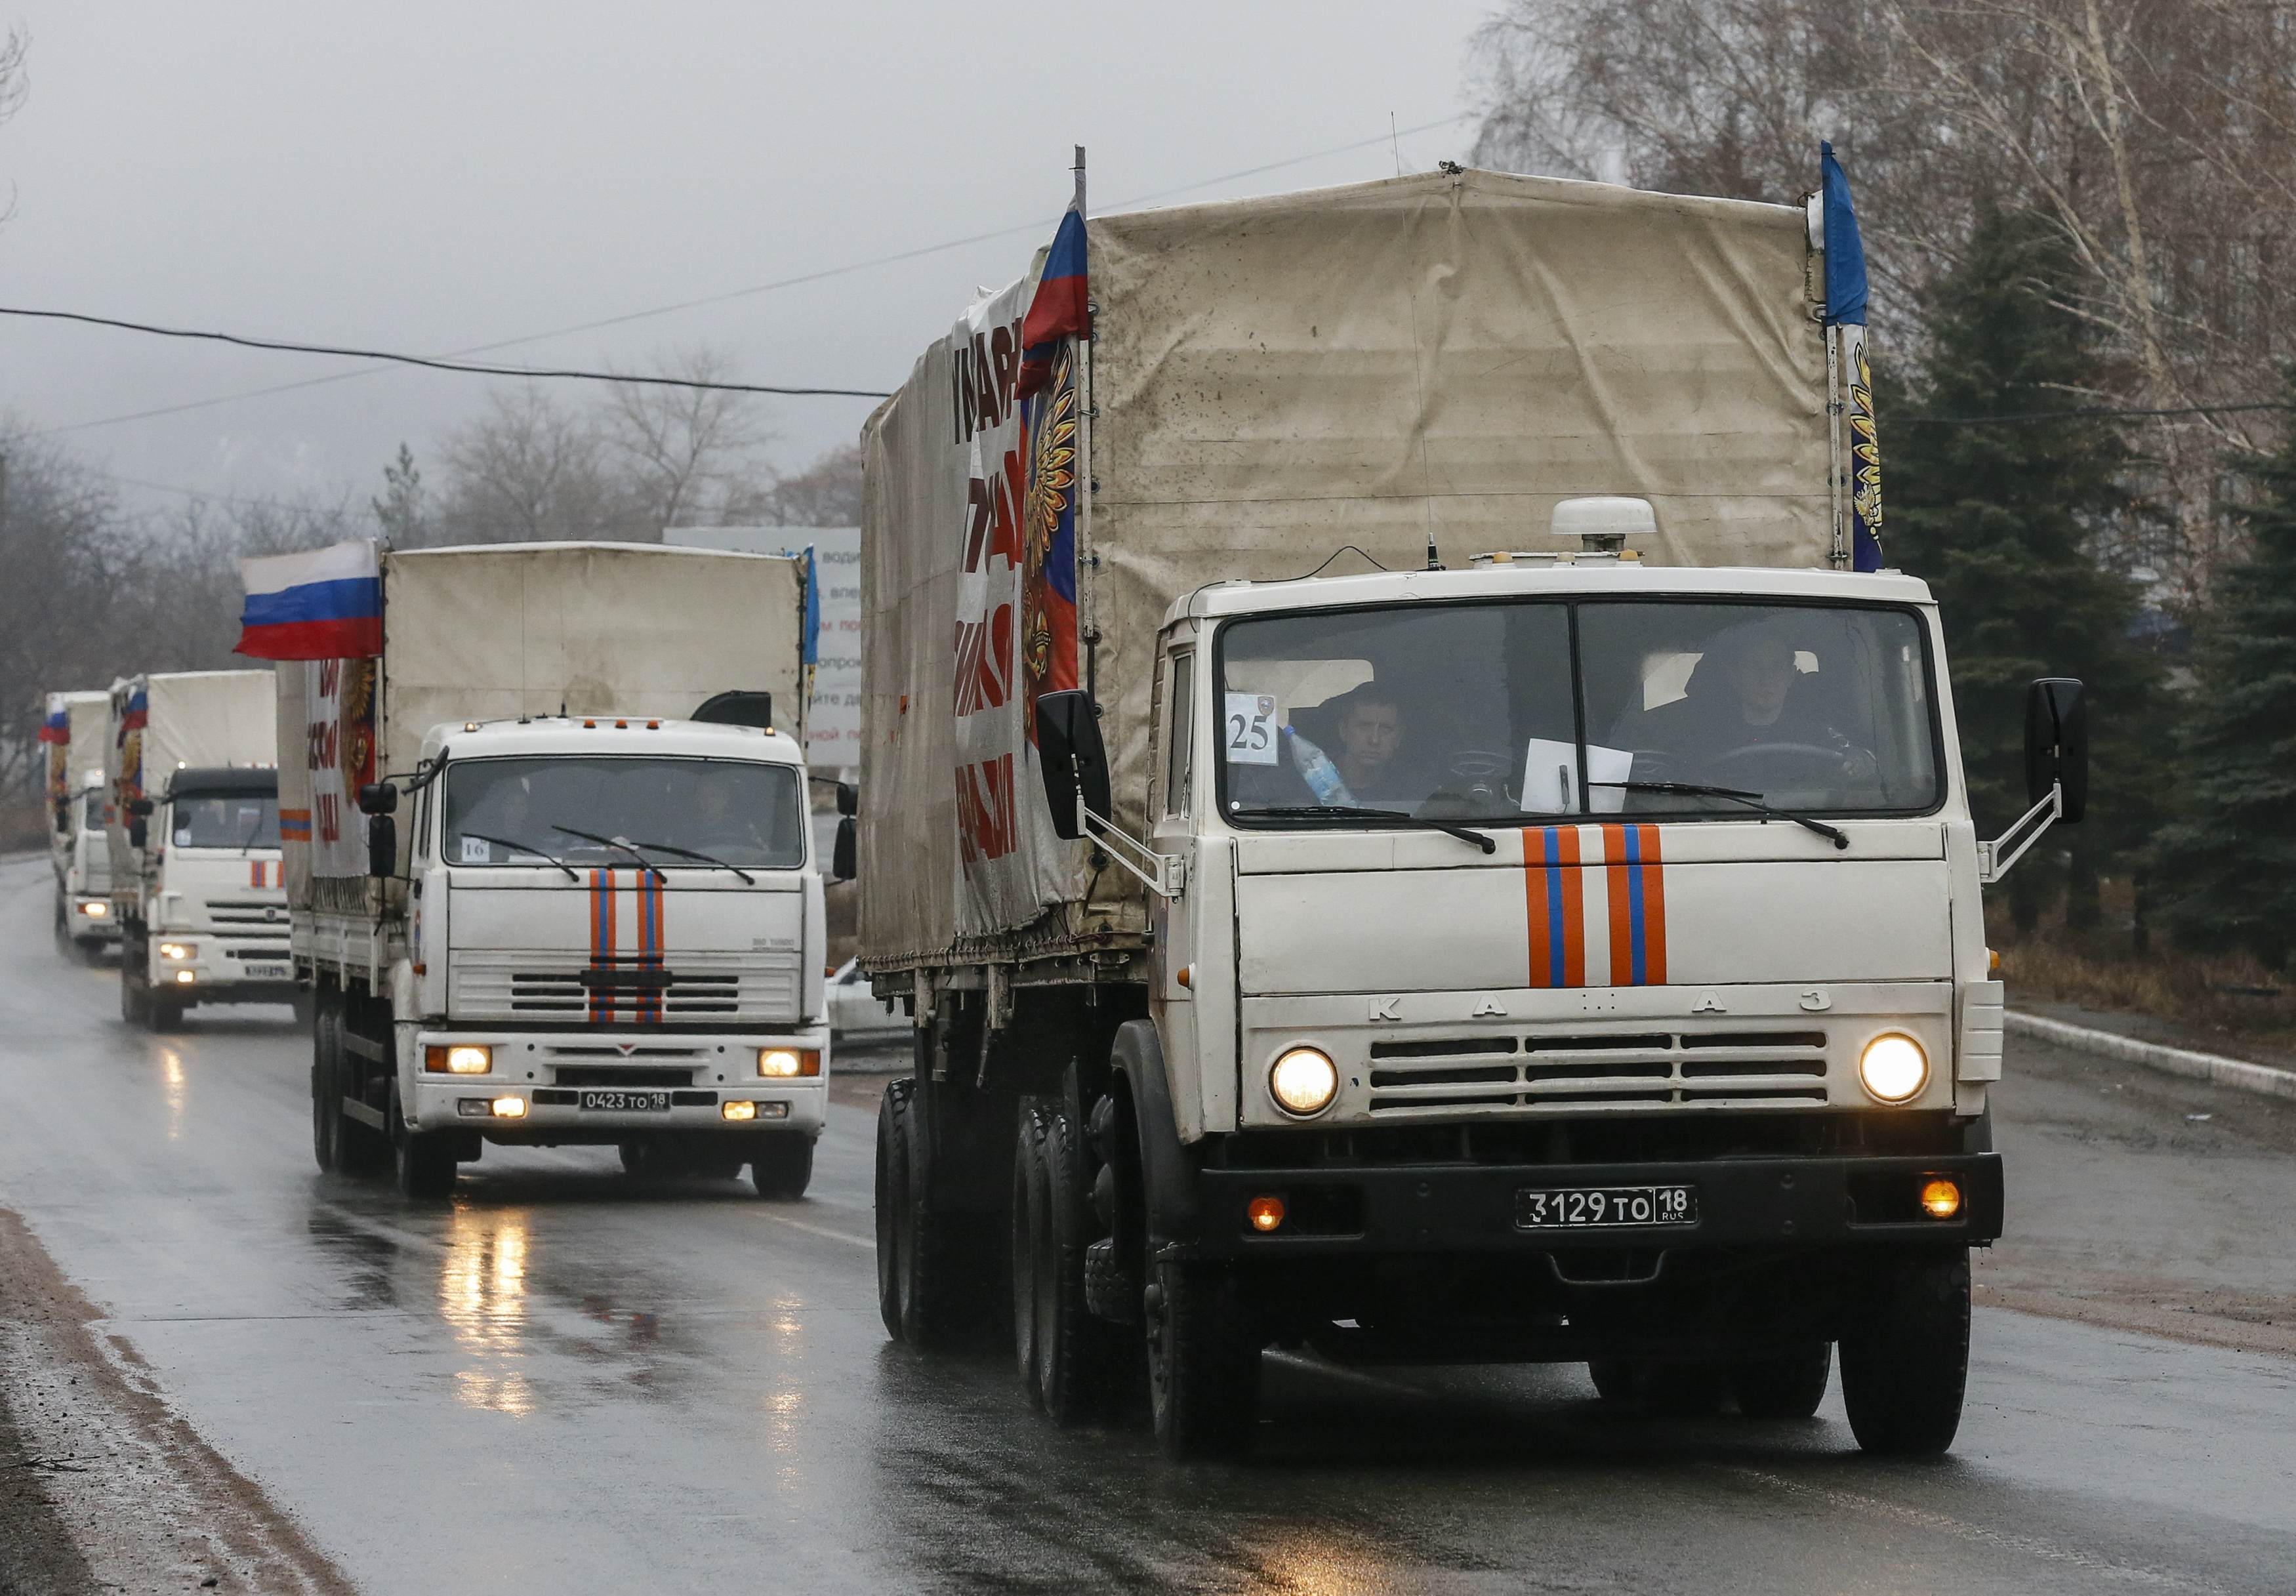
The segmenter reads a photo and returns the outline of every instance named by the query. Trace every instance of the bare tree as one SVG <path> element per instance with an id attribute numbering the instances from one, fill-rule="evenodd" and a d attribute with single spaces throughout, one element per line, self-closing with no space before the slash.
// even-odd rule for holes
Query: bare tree
<path id="1" fill-rule="evenodd" d="M 727 502 L 723 517 L 724 524 L 828 527 L 858 527 L 862 483 L 862 459 L 857 445 L 845 445 L 831 450 L 801 472 L 779 478 L 765 487 Z"/>
<path id="2" fill-rule="evenodd" d="M 629 490 L 655 529 L 711 519 L 709 509 L 744 492 L 758 476 L 757 452 L 769 438 L 753 396 L 709 389 L 633 384 L 615 386 L 600 420 L 609 451 L 627 475 Z M 654 373 L 701 383 L 733 381 L 734 363 L 722 353 L 697 347 L 654 362 Z"/>
<path id="3" fill-rule="evenodd" d="M 2292 346 L 2286 310 L 2296 284 L 2296 4 L 2288 0 L 2166 0 L 2132 6 L 2097 0 L 1512 0 L 1476 37 L 1485 118 L 1480 156 L 1496 163 L 1663 187 L 1784 201 L 1813 184 L 1819 137 L 1842 148 L 1857 184 L 1882 331 L 1903 351 L 1920 339 L 1919 291 L 1958 257 L 1980 195 L 2043 211 L 2062 230 L 2086 274 L 2067 307 L 2100 328 L 2112 364 L 2109 391 L 2065 396 L 2067 405 L 2188 411 L 2271 395 Z M 2218 501 L 2218 461 L 2267 446 L 2278 424 L 2267 415 L 2203 411 L 2129 422 L 2131 452 L 2152 465 L 2146 496 L 2163 505 L 2172 532 L 2162 552 L 2194 603 L 2226 552 L 2229 520 Z"/>
<path id="4" fill-rule="evenodd" d="M 452 543 L 472 543 L 659 536 L 658 531 L 638 532 L 644 519 L 611 468 L 608 446 L 594 416 L 565 405 L 534 383 L 490 391 L 485 414 L 447 436 L 440 447 L 446 464 L 443 493 L 432 535 Z"/>

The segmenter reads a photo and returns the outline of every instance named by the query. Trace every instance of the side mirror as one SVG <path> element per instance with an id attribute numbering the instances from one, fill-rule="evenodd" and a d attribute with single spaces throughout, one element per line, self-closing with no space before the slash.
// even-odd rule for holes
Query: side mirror
<path id="1" fill-rule="evenodd" d="M 840 882 L 853 880 L 857 877 L 857 841 L 856 819 L 849 814 L 840 820 L 834 837 L 832 873 L 833 880 Z"/>
<path id="2" fill-rule="evenodd" d="M 398 846 L 395 818 L 388 813 L 369 814 L 366 829 L 368 859 L 367 874 L 375 879 L 390 879 L 396 874 Z"/>
<path id="3" fill-rule="evenodd" d="M 395 814 L 399 795 L 396 786 L 389 782 L 378 782 L 363 785 L 357 792 L 357 806 L 362 813 L 370 817 L 389 816 Z"/>
<path id="4" fill-rule="evenodd" d="M 835 785 L 836 812 L 842 816 L 851 817 L 857 814 L 858 802 L 857 788 L 855 784 L 840 782 Z"/>
<path id="5" fill-rule="evenodd" d="M 148 830 L 146 820 L 139 814 L 129 820 L 126 828 L 129 843 L 132 848 L 140 852 L 147 847 Z"/>
<path id="6" fill-rule="evenodd" d="M 2026 706 L 2025 771 L 2028 803 L 2038 804 L 2046 797 L 2053 784 L 2060 788 L 2062 797 L 2062 823 L 2076 823 L 2084 817 L 2088 784 L 2088 741 L 2083 683 L 2072 678 L 2040 678 L 2030 684 Z"/>
<path id="7" fill-rule="evenodd" d="M 140 798 L 129 801 L 126 806 L 128 815 L 140 819 L 149 817 L 154 811 L 155 802 L 148 798 Z"/>
<path id="8" fill-rule="evenodd" d="M 1095 814 L 1107 817 L 1112 807 L 1108 762 L 1098 724 L 1098 708 L 1087 693 L 1078 689 L 1044 693 L 1036 702 L 1036 724 L 1046 795 L 1055 832 L 1065 840 L 1081 837 L 1078 801 Z"/>
<path id="9" fill-rule="evenodd" d="M 54 831 L 60 835 L 70 831 L 70 806 L 69 801 L 59 801 L 53 806 Z"/>

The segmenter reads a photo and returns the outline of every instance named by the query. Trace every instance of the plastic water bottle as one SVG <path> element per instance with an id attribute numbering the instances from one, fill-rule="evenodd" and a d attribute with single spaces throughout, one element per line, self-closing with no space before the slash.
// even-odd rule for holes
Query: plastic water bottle
<path id="1" fill-rule="evenodd" d="M 1356 803 L 1334 764 L 1320 748 L 1286 725 L 1282 731 L 1294 766 L 1319 803 L 1330 806 L 1356 807 Z"/>

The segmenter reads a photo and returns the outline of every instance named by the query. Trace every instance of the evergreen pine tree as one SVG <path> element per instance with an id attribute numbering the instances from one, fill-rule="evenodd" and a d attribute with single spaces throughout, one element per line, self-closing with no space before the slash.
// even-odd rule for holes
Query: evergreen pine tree
<path id="1" fill-rule="evenodd" d="M 2127 458 L 2110 426 L 2093 417 L 1988 423 L 1984 419 L 2077 408 L 2099 388 L 2099 359 L 2089 328 L 2062 303 L 2075 270 L 2061 236 L 2045 217 L 1988 205 L 1981 209 L 1964 258 L 1928 295 L 1929 351 L 1894 428 L 1882 413 L 1889 559 L 1929 583 L 1941 607 L 1969 795 L 1980 835 L 1997 834 L 2028 807 L 2021 774 L 2026 684 L 2038 675 L 2077 675 L 2089 689 L 2095 768 L 2089 825 L 2065 837 L 2073 847 L 2125 848 L 2138 839 L 2145 791 L 2135 734 L 2151 690 L 2152 663 L 2126 641 L 2139 600 L 2134 582 L 2100 564 L 2093 550 L 2095 528 L 2128 505 L 2121 476 Z M 2030 855 L 2010 880 L 2013 913 L 2021 929 L 2035 925 L 2046 880 L 2040 859 Z"/>
<path id="2" fill-rule="evenodd" d="M 2253 546 L 2246 561 L 2220 574 L 2210 614 L 2200 629 L 2184 752 L 2184 778 L 2174 822 L 2161 837 L 2158 878 L 2164 917 L 2183 943 L 2209 951 L 2241 948 L 2281 969 L 2296 945 L 2296 428 L 2290 429 L 2277 453 L 2246 470 L 2254 495 L 2245 512 Z M 2296 366 L 2285 376 L 2290 398 L 2296 401 Z"/>

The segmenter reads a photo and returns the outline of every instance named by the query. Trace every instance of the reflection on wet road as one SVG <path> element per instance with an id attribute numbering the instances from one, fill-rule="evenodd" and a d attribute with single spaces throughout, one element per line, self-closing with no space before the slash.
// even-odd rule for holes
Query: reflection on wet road
<path id="1" fill-rule="evenodd" d="M 1027 1409 L 1001 1357 L 926 1363 L 886 1343 L 873 1306 L 869 1109 L 838 1106 L 807 1202 L 767 1205 L 734 1183 L 634 1184 L 606 1150 L 489 1151 L 448 1207 L 406 1210 L 380 1184 L 316 1174 L 308 1152 L 307 1046 L 283 1011 L 193 1014 L 180 1036 L 143 1037 L 118 1022 L 111 970 L 63 967 L 48 948 L 37 876 L 0 865 L 0 1193 L 141 1352 L 184 1413 L 371 1592 L 991 1589 L 1245 1591 L 2269 1591 L 2296 1584 L 2296 1364 L 1997 1312 L 1981 1314 L 1971 1412 L 1959 1452 L 1938 1466 L 1872 1464 L 1853 1453 L 1836 1403 L 1811 1425 L 1622 1420 L 1598 1408 L 1578 1369 L 1355 1372 L 1272 1357 L 1261 1456 L 1247 1467 L 1168 1468 L 1138 1430 L 1055 1432 Z"/>

